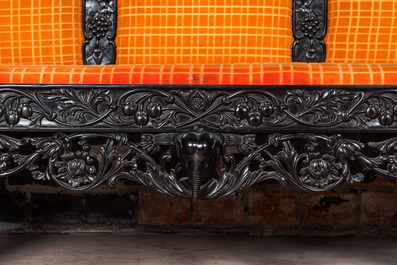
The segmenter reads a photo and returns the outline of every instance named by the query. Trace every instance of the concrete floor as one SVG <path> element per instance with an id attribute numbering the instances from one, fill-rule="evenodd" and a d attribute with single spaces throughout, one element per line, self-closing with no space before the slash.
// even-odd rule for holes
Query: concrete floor
<path id="1" fill-rule="evenodd" d="M 75 235 L 0 235 L 0 265 L 19 265 L 32 264 L 49 265 L 60 264 L 105 265 L 147 264 L 153 265 L 160 264 L 164 265 L 195 264 L 227 265 L 260 264 L 303 264 L 307 265 L 318 264 L 324 265 L 333 264 L 358 264 L 362 265 L 373 264 L 379 265 L 390 264 L 397 264 L 397 238 L 302 238 L 284 237 L 272 238 L 266 237 L 214 235 L 207 236 L 155 235 L 119 235 L 97 234 L 79 234 Z"/>

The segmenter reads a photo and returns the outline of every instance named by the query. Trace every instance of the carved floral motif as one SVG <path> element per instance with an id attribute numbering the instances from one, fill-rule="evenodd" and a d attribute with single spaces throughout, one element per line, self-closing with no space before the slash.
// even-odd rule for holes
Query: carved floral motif
<path id="1" fill-rule="evenodd" d="M 94 164 L 94 159 L 86 152 L 82 151 L 78 151 L 74 153 L 67 153 L 61 156 L 61 161 L 56 161 L 55 166 L 57 169 L 57 174 L 59 179 L 65 181 L 73 187 L 79 186 L 93 182 L 96 171 Z"/>
<path id="2" fill-rule="evenodd" d="M 25 127 L 47 128 L 78 127 L 94 127 L 109 128 L 120 127 L 133 129 L 146 128 L 190 128 L 199 127 L 204 128 L 236 130 L 247 128 L 262 130 L 273 128 L 321 128 L 375 128 L 396 127 L 397 103 L 397 90 L 393 89 L 372 90 L 368 89 L 350 89 L 287 90 L 281 89 L 270 90 L 256 89 L 236 90 L 228 89 L 224 91 L 220 90 L 182 89 L 164 91 L 153 88 L 141 88 L 126 90 L 96 88 L 92 89 L 71 89 L 67 88 L 35 90 L 11 88 L 0 88 L 0 122 L 16 128 Z"/>
<path id="3" fill-rule="evenodd" d="M 31 171 L 36 180 L 51 180 L 69 190 L 83 190 L 92 189 L 105 182 L 113 188 L 118 180 L 127 179 L 147 186 L 162 193 L 185 198 L 198 199 L 211 199 L 228 195 L 242 190 L 256 183 L 272 179 L 283 185 L 290 183 L 306 191 L 324 191 L 329 190 L 346 181 L 359 182 L 363 180 L 364 172 L 370 171 L 396 178 L 397 158 L 397 137 L 380 142 L 367 144 L 337 135 L 330 136 L 314 134 L 272 134 L 267 137 L 267 141 L 259 146 L 252 135 L 227 134 L 198 132 L 184 134 L 166 133 L 141 135 L 141 140 L 136 141 L 127 134 L 93 134 L 88 133 L 67 135 L 59 133 L 48 137 L 16 139 L 0 134 L 0 176 L 3 177 L 15 174 L 25 169 Z M 47 162 L 44 173 L 37 165 L 42 162 Z M 226 149 L 235 146 L 239 152 Z M 33 150 L 26 155 L 26 150 Z M 94 145 L 100 148 L 92 148 Z"/>
<path id="4" fill-rule="evenodd" d="M 304 166 L 300 172 L 302 179 L 305 184 L 312 185 L 321 188 L 328 186 L 332 182 L 340 179 L 338 169 L 340 165 L 335 163 L 335 157 L 326 154 L 322 156 L 317 158 L 313 158 L 312 160 L 304 160 L 303 163 Z"/>
<path id="5" fill-rule="evenodd" d="M 86 40 L 84 43 L 83 52 L 84 64 L 94 64 L 98 65 L 105 64 L 114 64 L 115 60 L 115 43 L 114 41 L 116 33 L 116 15 L 117 5 L 116 0 L 85 0 L 84 5 L 84 27 L 83 27 Z"/>
<path id="6" fill-rule="evenodd" d="M 323 62 L 325 59 L 325 44 L 323 40 L 326 32 L 326 24 L 327 14 L 326 10 L 327 0 L 296 0 L 294 3 L 294 31 L 295 41 L 293 45 L 293 60 L 297 62 Z"/>

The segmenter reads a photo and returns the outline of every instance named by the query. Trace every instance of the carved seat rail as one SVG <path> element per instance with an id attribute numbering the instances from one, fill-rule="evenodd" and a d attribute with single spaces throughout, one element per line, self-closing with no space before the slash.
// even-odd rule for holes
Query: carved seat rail
<path id="1" fill-rule="evenodd" d="M 16 174 L 23 170 L 31 171 L 34 178 L 40 181 L 50 180 L 67 189 L 76 190 L 92 189 L 103 183 L 113 187 L 118 180 L 128 179 L 169 195 L 194 199 L 212 199 L 238 192 L 256 183 L 271 179 L 285 185 L 289 183 L 307 191 L 327 191 L 346 181 L 357 182 L 364 180 L 365 174 L 377 173 L 393 178 L 397 177 L 396 138 L 391 134 L 397 130 L 395 119 L 397 92 L 396 87 L 361 87 L 353 86 L 348 88 L 296 86 L 285 87 L 223 86 L 118 86 L 2 85 L 0 89 L 1 130 L 0 141 L 0 176 L 4 177 Z M 377 135 L 376 142 L 367 142 L 375 131 Z M 380 137 L 378 132 L 389 133 Z"/>

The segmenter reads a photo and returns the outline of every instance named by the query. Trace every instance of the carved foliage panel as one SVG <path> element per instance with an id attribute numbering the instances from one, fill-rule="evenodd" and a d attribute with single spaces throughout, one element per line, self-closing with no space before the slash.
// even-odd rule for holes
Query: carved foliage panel
<path id="1" fill-rule="evenodd" d="M 366 143 L 337 134 L 331 136 L 316 134 L 270 134 L 259 144 L 254 135 L 221 134 L 200 131 L 188 133 L 168 133 L 132 135 L 122 133 L 114 134 L 99 133 L 65 134 L 59 133 L 45 137 L 15 138 L 5 135 L 0 135 L 0 178 L 14 175 L 23 170 L 31 171 L 34 178 L 39 181 L 52 181 L 69 190 L 84 190 L 93 189 L 102 184 L 114 187 L 118 181 L 125 179 L 142 184 L 165 194 L 196 200 L 201 199 L 211 199 L 228 195 L 242 190 L 256 183 L 271 179 L 283 185 L 292 184 L 306 191 L 327 191 L 346 181 L 353 182 L 360 182 L 368 172 L 375 172 L 393 178 L 397 178 L 397 138 L 392 138 L 376 143 Z"/>
<path id="2" fill-rule="evenodd" d="M 83 56 L 84 64 L 89 65 L 106 65 L 115 63 L 116 51 L 116 46 L 114 41 L 116 36 L 117 0 L 84 0 L 83 7 L 83 31 L 86 40 L 83 45 Z"/>
<path id="3" fill-rule="evenodd" d="M 293 45 L 293 62 L 324 62 L 326 54 L 326 46 L 323 40 L 326 33 L 327 23 L 327 0 L 294 0 L 293 23 L 293 28 L 295 41 Z"/>
<path id="4" fill-rule="evenodd" d="M 0 87 L 0 129 L 12 127 L 14 130 L 26 128 L 52 128 L 56 129 L 65 128 L 83 129 L 104 128 L 114 129 L 121 128 L 132 131 L 164 129 L 178 129 L 205 128 L 217 131 L 238 131 L 245 130 L 266 131 L 286 128 L 290 130 L 299 129 L 353 129 L 357 128 L 382 130 L 386 128 L 393 129 L 397 128 L 397 90 L 393 88 L 376 89 L 376 87 L 354 87 L 348 90 L 327 87 L 316 89 L 287 89 L 256 87 L 231 88 L 216 87 L 207 89 L 186 87 L 172 89 L 172 87 L 130 87 L 74 86 L 73 88 L 44 86 L 39 89 L 34 86 L 16 86 L 6 85 Z"/>

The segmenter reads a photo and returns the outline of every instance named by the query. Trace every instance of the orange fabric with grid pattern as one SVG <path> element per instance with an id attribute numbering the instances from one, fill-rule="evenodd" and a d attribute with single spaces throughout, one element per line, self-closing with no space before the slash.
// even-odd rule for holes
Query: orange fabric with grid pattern
<path id="1" fill-rule="evenodd" d="M 0 64 L 17 65 L 42 65 L 46 64 L 55 65 L 82 65 L 82 44 L 84 40 L 82 29 L 82 0 L 0 0 Z"/>
<path id="2" fill-rule="evenodd" d="M 397 64 L 380 64 L 314 63 L 310 64 L 304 63 L 266 63 L 266 64 L 198 65 L 183 64 L 175 65 L 139 65 L 127 66 L 123 65 L 103 66 L 0 66 L 0 83 L 81 84 L 154 84 L 217 85 L 388 85 L 397 84 Z"/>
<path id="3" fill-rule="evenodd" d="M 384 63 L 397 63 L 397 0 L 328 0 L 328 27 L 325 41 L 327 48 L 326 62 L 345 62 Z"/>
<path id="4" fill-rule="evenodd" d="M 190 63 L 248 63 L 279 62 L 291 62 L 292 32 L 292 0 L 152 0 L 118 0 L 117 55 L 116 64 L 167 64 Z"/>

